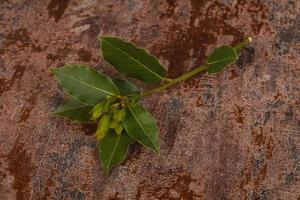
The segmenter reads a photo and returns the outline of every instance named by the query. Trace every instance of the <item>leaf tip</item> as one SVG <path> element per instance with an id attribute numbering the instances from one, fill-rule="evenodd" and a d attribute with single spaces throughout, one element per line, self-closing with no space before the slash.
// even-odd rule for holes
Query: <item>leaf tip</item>
<path id="1" fill-rule="evenodd" d="M 158 147 L 154 147 L 155 154 L 156 152 L 159 156 L 160 154 L 160 150 L 159 145 Z"/>

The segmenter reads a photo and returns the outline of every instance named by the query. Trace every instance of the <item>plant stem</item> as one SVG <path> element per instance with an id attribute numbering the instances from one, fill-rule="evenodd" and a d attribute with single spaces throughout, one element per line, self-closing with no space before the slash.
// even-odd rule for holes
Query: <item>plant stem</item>
<path id="1" fill-rule="evenodd" d="M 208 64 L 204 64 L 174 79 L 169 79 L 169 81 L 167 83 L 152 89 L 144 92 L 141 94 L 136 96 L 136 98 L 142 97 L 150 95 L 154 93 L 160 92 L 178 83 L 179 82 L 184 81 L 197 74 L 203 71 L 205 71 L 208 66 Z M 252 40 L 251 37 L 249 37 L 245 39 L 245 40 L 233 47 L 236 51 L 238 51 L 250 44 L 251 40 Z"/>
<path id="2" fill-rule="evenodd" d="M 141 97 L 151 95 L 151 94 L 159 92 L 164 90 L 178 83 L 179 82 L 183 81 L 197 74 L 206 69 L 208 65 L 206 64 L 205 64 L 190 71 L 184 74 L 183 75 L 171 80 L 171 81 L 165 84 L 153 89 L 146 91 L 139 96 Z"/>
<path id="3" fill-rule="evenodd" d="M 237 52 L 238 51 L 244 48 L 251 43 L 252 39 L 253 38 L 249 37 L 245 39 L 245 40 L 238 44 L 234 46 L 234 48 Z"/>

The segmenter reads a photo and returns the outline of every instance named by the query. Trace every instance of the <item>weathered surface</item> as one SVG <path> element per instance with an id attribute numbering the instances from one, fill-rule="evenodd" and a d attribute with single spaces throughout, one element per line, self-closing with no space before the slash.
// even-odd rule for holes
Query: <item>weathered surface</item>
<path id="1" fill-rule="evenodd" d="M 41 1 L 25 0 L 0 0 L 0 192 L 0 199 L 170 199 L 300 199 L 300 45 L 300 0 L 221 0 L 217 1 L 191 0 L 97 0 L 45 0 Z M 135 42 L 140 46 L 148 49 L 164 62 L 171 77 L 175 77 L 204 62 L 208 54 L 215 47 L 225 43 L 234 44 L 249 36 L 253 36 L 254 43 L 243 52 L 240 61 L 224 73 L 217 75 L 200 75 L 165 92 L 145 99 L 144 103 L 158 120 L 161 131 L 161 156 L 156 155 L 138 145 L 134 145 L 126 162 L 113 170 L 109 178 L 105 179 L 97 159 L 97 143 L 91 135 L 95 127 L 75 124 L 53 116 L 52 112 L 63 100 L 63 92 L 47 69 L 51 66 L 60 66 L 66 63 L 82 63 L 91 65 L 112 76 L 120 76 L 99 57 L 99 46 L 95 37 L 99 35 L 115 35 Z"/>

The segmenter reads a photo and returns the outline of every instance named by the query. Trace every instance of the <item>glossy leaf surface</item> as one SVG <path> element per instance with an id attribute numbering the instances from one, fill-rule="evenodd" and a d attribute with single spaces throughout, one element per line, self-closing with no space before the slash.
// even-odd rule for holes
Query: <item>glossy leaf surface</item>
<path id="1" fill-rule="evenodd" d="M 229 65 L 235 62 L 238 58 L 237 52 L 236 52 L 234 48 L 230 47 L 231 46 L 224 45 L 215 50 L 208 58 L 208 64 L 207 71 L 210 73 L 217 73 L 221 72 Z"/>
<path id="2" fill-rule="evenodd" d="M 113 80 L 113 81 L 115 85 L 116 85 L 119 90 L 121 95 L 126 96 L 127 96 L 140 93 L 140 91 L 138 87 L 132 83 L 126 80 L 116 79 Z"/>
<path id="3" fill-rule="evenodd" d="M 108 175 L 109 171 L 111 167 L 120 163 L 124 160 L 127 154 L 129 146 L 134 142 L 132 138 L 130 137 L 124 132 L 121 134 L 116 134 L 114 131 L 110 130 L 104 138 L 100 141 L 99 146 L 100 159 L 102 164 L 102 166 L 106 175 Z"/>
<path id="4" fill-rule="evenodd" d="M 95 70 L 89 67 L 80 65 L 68 65 L 63 67 L 51 69 L 51 70 L 57 77 L 62 87 L 70 93 L 70 95 L 79 100 L 88 104 L 95 105 L 101 101 L 107 96 L 118 95 L 119 91 L 110 78 Z"/>
<path id="5" fill-rule="evenodd" d="M 121 73 L 129 77 L 136 78 L 146 83 L 158 83 L 165 77 L 166 71 L 165 69 L 159 62 L 156 58 L 148 53 L 143 49 L 138 48 L 132 43 L 124 41 L 118 38 L 112 37 L 101 37 L 102 50 L 103 58 L 117 69 Z"/>
<path id="6" fill-rule="evenodd" d="M 140 143 L 148 147 L 158 153 L 160 148 L 159 145 L 159 131 L 155 121 L 151 114 L 147 112 L 147 110 L 142 106 L 138 104 L 133 103 L 127 107 L 126 110 L 126 116 L 123 122 L 123 125 L 127 133 L 134 139 Z"/>
<path id="7" fill-rule="evenodd" d="M 71 99 L 67 101 L 58 108 L 55 112 L 55 114 L 60 116 L 65 117 L 72 120 L 79 121 L 89 121 L 90 117 L 90 112 L 93 108 L 93 106 L 82 102 L 77 100 L 73 98 L 71 98 Z"/>

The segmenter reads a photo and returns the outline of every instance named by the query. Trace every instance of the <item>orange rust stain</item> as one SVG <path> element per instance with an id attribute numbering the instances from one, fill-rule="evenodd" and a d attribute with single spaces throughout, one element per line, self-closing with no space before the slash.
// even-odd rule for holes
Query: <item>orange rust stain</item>
<path id="1" fill-rule="evenodd" d="M 46 187 L 43 188 L 45 188 L 43 198 L 41 199 L 46 199 L 50 197 L 51 195 L 51 187 L 52 189 L 55 185 L 55 181 L 52 179 L 54 175 L 54 173 L 52 170 L 51 175 L 51 176 L 47 178 L 45 183 Z"/>
<path id="2" fill-rule="evenodd" d="M 251 27 L 252 34 L 256 35 L 264 31 L 264 33 L 268 32 L 269 33 L 275 33 L 271 30 L 271 26 L 268 24 L 267 19 L 268 7 L 261 2 L 262 1 L 250 0 L 239 0 L 234 8 L 233 16 L 234 15 L 235 17 L 239 17 L 240 12 L 244 12 L 246 11 L 249 17 L 250 20 L 251 18 L 251 23 L 249 24 Z"/>
<path id="3" fill-rule="evenodd" d="M 4 41 L 0 48 L 0 53 L 4 52 L 3 53 L 14 50 L 20 51 L 28 48 L 29 47 L 33 50 L 37 52 L 41 52 L 41 51 L 45 50 L 45 47 L 38 46 L 37 41 L 36 41 L 33 39 L 31 37 L 27 29 L 25 28 L 20 28 L 15 30 L 14 30 L 11 32 L 6 36 Z M 11 48 L 12 45 L 15 48 Z"/>
<path id="4" fill-rule="evenodd" d="M 244 173 L 242 179 L 239 183 L 238 188 L 242 196 L 242 199 L 248 199 L 248 192 L 246 188 L 245 190 L 245 186 L 253 187 L 254 189 L 258 189 L 261 185 L 262 183 L 265 179 L 267 175 L 267 170 L 268 166 L 267 163 L 263 163 L 261 168 L 259 169 L 258 174 L 259 175 L 254 176 L 252 171 L 254 170 L 254 166 L 255 166 L 254 162 L 254 158 L 252 155 L 250 162 L 250 164 L 245 168 Z"/>
<path id="5" fill-rule="evenodd" d="M 119 196 L 119 194 L 117 191 L 113 196 L 109 197 L 108 196 L 108 200 L 121 200 L 121 198 L 117 196 Z"/>
<path id="6" fill-rule="evenodd" d="M 260 127 L 260 129 L 259 133 L 255 132 L 253 129 L 252 133 L 253 137 L 254 135 L 252 143 L 258 146 L 261 146 L 265 144 L 266 142 L 266 137 L 264 133 L 263 132 L 262 127 Z"/>
<path id="7" fill-rule="evenodd" d="M 197 107 L 200 107 L 204 105 L 202 100 L 201 96 L 199 96 L 196 103 Z"/>
<path id="8" fill-rule="evenodd" d="M 82 60 L 86 62 L 90 61 L 92 58 L 92 54 L 90 52 L 83 49 L 80 49 L 77 53 L 78 57 Z"/>
<path id="9" fill-rule="evenodd" d="M 48 9 L 48 13 L 50 17 L 54 17 L 55 18 L 55 22 L 58 22 L 64 13 L 67 8 L 70 1 L 71 0 L 51 0 L 51 1 L 48 6 L 47 9 Z"/>
<path id="10" fill-rule="evenodd" d="M 22 106 L 21 114 L 19 122 L 26 122 L 30 115 L 30 114 L 36 103 L 37 99 L 38 96 L 36 94 L 32 94 L 23 107 Z"/>
<path id="11" fill-rule="evenodd" d="M 267 163 L 264 163 L 264 164 L 259 171 L 259 172 L 257 176 L 253 182 L 254 187 L 255 189 L 259 188 L 264 180 L 265 180 L 267 172 L 267 165 L 268 167 Z"/>
<path id="12" fill-rule="evenodd" d="M 278 90 L 275 96 L 274 95 L 274 100 L 276 100 L 280 97 L 282 97 L 282 95 Z"/>
<path id="13" fill-rule="evenodd" d="M 237 109 L 234 113 L 235 119 L 237 123 L 244 124 L 244 119 L 245 119 L 243 115 L 244 109 L 244 108 L 237 105 L 236 106 Z"/>
<path id="14" fill-rule="evenodd" d="M 272 158 L 273 154 L 274 146 L 274 142 L 272 137 L 270 137 L 268 138 L 264 132 L 262 127 L 261 126 L 258 134 L 256 131 L 252 130 L 252 134 L 253 138 L 252 143 L 253 144 L 259 147 L 262 147 L 266 149 L 266 157 L 268 160 Z"/>
<path id="15" fill-rule="evenodd" d="M 270 138 L 267 145 L 267 159 L 271 159 L 273 155 L 274 145 L 273 139 L 271 138 Z"/>
<path id="16" fill-rule="evenodd" d="M 30 193 L 31 189 L 30 185 L 31 179 L 31 174 L 34 169 L 33 165 L 31 161 L 31 157 L 28 154 L 25 148 L 25 145 L 17 139 L 7 158 L 8 162 L 8 170 L 11 175 L 14 176 L 14 179 L 12 187 L 16 190 L 16 198 L 19 199 L 30 199 Z"/>
<path id="17" fill-rule="evenodd" d="M 238 186 L 239 190 L 241 193 L 243 200 L 249 199 L 248 198 L 248 192 L 246 188 L 245 190 L 245 186 L 249 185 L 252 179 L 252 176 L 251 169 L 254 164 L 254 157 L 251 157 L 250 163 L 249 167 L 248 165 L 244 171 L 243 175 L 242 180 L 239 184 Z"/>
<path id="18" fill-rule="evenodd" d="M 173 186 L 173 190 L 174 189 L 180 193 L 180 198 L 183 199 L 192 199 L 194 195 L 194 192 L 191 190 L 189 188 L 190 183 L 194 181 L 191 177 L 191 175 L 189 174 L 180 174 L 177 178 L 176 182 Z"/>
<path id="19" fill-rule="evenodd" d="M 5 92 L 10 90 L 11 88 L 14 84 L 19 82 L 23 76 L 24 74 L 24 70 L 25 72 L 26 67 L 21 65 L 17 65 L 16 67 L 15 65 L 15 70 L 10 80 L 4 79 L 0 79 L 0 96 Z"/>
<path id="20" fill-rule="evenodd" d="M 140 184 L 139 185 L 137 189 L 137 193 L 135 199 L 136 200 L 140 200 L 141 198 L 141 194 L 144 188 L 144 182 Z"/>
<path id="21" fill-rule="evenodd" d="M 8 47 L 14 45 L 21 48 L 22 47 L 28 47 L 30 46 L 32 41 L 31 40 L 30 36 L 26 28 L 20 28 L 13 31 L 6 36 L 6 39 L 4 43 L 4 46 Z"/>
<path id="22" fill-rule="evenodd" d="M 162 13 L 160 17 L 162 18 L 165 17 L 171 17 L 174 13 L 176 6 L 176 1 L 172 0 L 166 0 L 167 5 L 167 9 L 163 12 L 165 13 Z"/>
<path id="23" fill-rule="evenodd" d="M 192 182 L 196 182 L 196 180 L 191 177 L 191 174 L 187 173 L 181 168 L 180 168 L 173 171 L 168 171 L 167 174 L 162 174 L 162 176 L 166 176 L 167 184 L 165 181 L 157 180 L 157 186 L 152 187 L 154 186 L 153 185 L 149 184 L 145 181 L 141 182 L 139 185 L 135 199 L 137 200 L 141 198 L 142 194 L 144 192 L 147 194 L 143 194 L 149 198 L 151 197 L 155 197 L 157 199 L 172 199 L 174 198 L 170 192 L 174 191 L 178 194 L 178 198 L 175 199 L 190 199 L 199 198 L 200 196 L 193 191 L 189 187 Z"/>
<path id="24" fill-rule="evenodd" d="M 239 76 L 238 72 L 237 74 L 235 70 L 231 70 L 231 72 L 230 70 L 231 74 L 229 78 L 229 80 L 231 80 L 237 78 Z"/>

